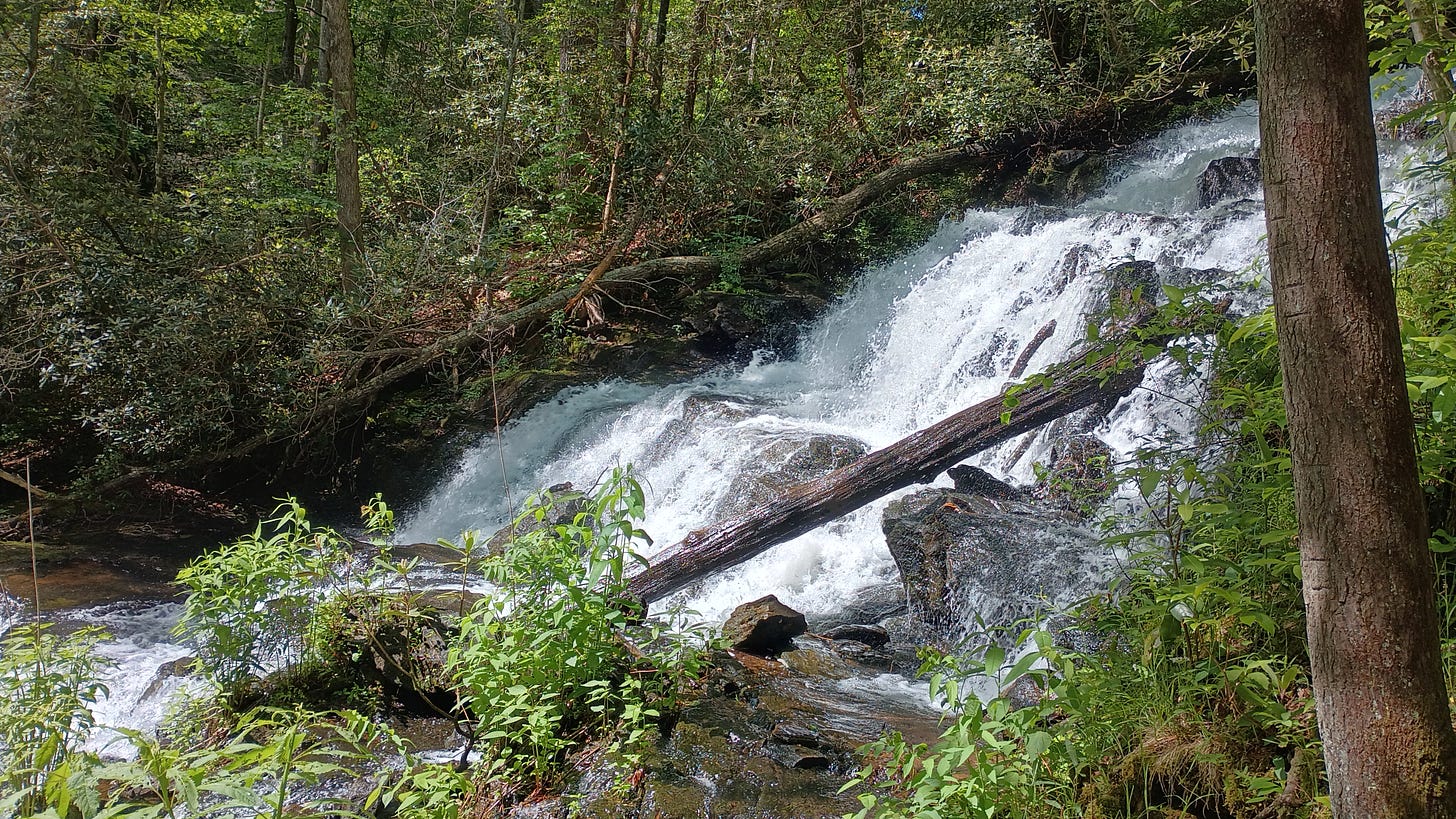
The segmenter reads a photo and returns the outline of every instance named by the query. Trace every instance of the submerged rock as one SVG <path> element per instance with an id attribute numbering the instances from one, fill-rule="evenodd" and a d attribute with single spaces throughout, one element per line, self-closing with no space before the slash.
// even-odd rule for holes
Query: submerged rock
<path id="1" fill-rule="evenodd" d="M 794 638 L 807 632 L 807 624 L 804 615 L 783 604 L 773 594 L 737 607 L 730 616 L 723 627 L 723 636 L 735 650 L 760 656 L 774 656 L 792 648 Z"/>
<path id="2" fill-rule="evenodd" d="M 198 659 L 193 656 L 185 656 L 158 666 L 140 699 L 142 701 L 150 700 L 159 693 L 166 684 L 168 680 L 179 677 L 185 677 L 192 673 Z"/>
<path id="3" fill-rule="evenodd" d="M 487 542 L 486 549 L 492 555 L 501 554 L 515 540 L 535 532 L 561 525 L 571 524 L 579 513 L 586 511 L 590 500 L 585 493 L 575 490 L 571 482 L 551 486 L 538 501 L 544 503 L 544 515 L 539 518 L 534 515 L 523 515 L 526 509 L 521 509 L 511 523 L 495 532 Z"/>
<path id="4" fill-rule="evenodd" d="M 891 638 L 887 630 L 877 625 L 846 624 L 822 632 L 819 636 L 836 641 L 856 641 L 874 648 L 883 646 L 889 643 Z"/>
<path id="5" fill-rule="evenodd" d="M 882 528 L 906 590 L 913 624 L 928 640 L 951 644 L 967 636 L 970 624 L 978 620 L 988 628 L 1004 628 L 1058 609 L 1089 591 L 1107 556 L 1096 536 L 1060 510 L 1018 501 L 1000 500 L 931 488 L 892 502 L 883 515 Z"/>
<path id="6" fill-rule="evenodd" d="M 899 731 L 911 742 L 930 742 L 939 734 L 939 712 L 925 703 L 901 703 L 867 692 L 853 680 L 834 680 L 802 674 L 777 663 L 719 654 L 697 700 L 686 704 L 678 718 L 642 753 L 639 767 L 632 771 L 603 758 L 586 767 L 571 790 L 578 803 L 576 815 L 625 819 L 739 817 L 767 819 L 827 819 L 855 812 L 859 806 L 853 795 L 838 792 L 844 781 L 860 766 L 855 750 L 889 730 Z"/>
<path id="7" fill-rule="evenodd" d="M 947 475 L 952 479 L 956 491 L 967 495 L 979 495 L 987 498 L 1012 500 L 1025 498 L 1026 492 L 996 478 L 984 470 L 970 465 L 956 465 L 947 470 Z"/>
<path id="8" fill-rule="evenodd" d="M 722 502 L 714 512 L 714 517 L 720 520 L 732 517 L 762 504 L 778 499 L 789 486 L 826 475 L 866 454 L 868 447 L 856 439 L 847 436 L 828 434 L 801 435 L 780 436 L 765 445 L 756 461 L 732 480 Z"/>
<path id="9" fill-rule="evenodd" d="M 1198 207 L 1205 208 L 1224 200 L 1256 194 L 1261 187 L 1260 160 L 1256 157 L 1227 157 L 1211 161 L 1198 180 Z"/>
<path id="10" fill-rule="evenodd" d="M 898 581 L 891 580 L 885 582 L 860 588 L 841 601 L 837 610 L 829 614 L 817 617 L 812 624 L 815 631 L 822 632 L 844 625 L 867 624 L 882 624 L 887 620 L 908 612 L 904 588 Z"/>

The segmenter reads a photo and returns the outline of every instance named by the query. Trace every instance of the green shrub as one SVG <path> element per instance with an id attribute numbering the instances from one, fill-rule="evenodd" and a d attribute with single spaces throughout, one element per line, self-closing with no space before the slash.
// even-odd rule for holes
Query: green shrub
<path id="1" fill-rule="evenodd" d="M 461 703 L 477 721 L 477 741 L 484 756 L 483 775 L 521 782 L 547 783 L 555 776 L 566 753 L 589 739 L 607 735 L 613 748 L 627 751 L 646 735 L 683 677 L 699 673 L 699 639 L 646 620 L 641 606 L 627 591 L 627 570 L 643 560 L 634 549 L 648 538 L 634 523 L 643 515 L 644 493 L 629 470 L 617 469 L 571 523 L 540 528 L 519 537 L 505 553 L 482 562 L 480 570 L 500 593 L 479 602 L 462 621 L 460 638 L 450 649 L 449 668 L 459 686 Z M 550 513 L 551 498 L 543 495 L 524 515 L 542 524 Z"/>
<path id="2" fill-rule="evenodd" d="M 23 815 L 39 812 L 49 801 L 54 781 L 64 781 L 71 773 L 74 757 L 96 724 L 91 707 L 108 692 L 98 678 L 110 663 L 95 653 L 96 645 L 107 636 L 98 629 L 87 629 L 67 635 L 56 634 L 51 624 L 40 623 L 15 626 L 0 644 L 0 761 L 4 767 L 3 789 L 0 793 L 0 815 Z"/>

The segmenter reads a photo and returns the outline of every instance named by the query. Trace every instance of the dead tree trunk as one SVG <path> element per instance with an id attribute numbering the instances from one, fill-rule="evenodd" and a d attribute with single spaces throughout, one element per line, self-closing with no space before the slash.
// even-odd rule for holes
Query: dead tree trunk
<path id="1" fill-rule="evenodd" d="M 933 480 L 938 474 L 970 456 L 1065 415 L 1111 397 L 1127 395 L 1142 381 L 1145 363 L 1119 364 L 1115 353 L 1088 362 L 1081 355 L 1051 370 L 1047 381 L 1037 380 L 1015 391 L 1015 406 L 1007 409 L 1006 392 L 975 405 L 820 478 L 791 486 L 780 497 L 708 529 L 695 530 L 630 581 L 630 592 L 649 603 L 669 595 L 704 576 L 745 561 L 778 544 L 856 510 L 895 490 Z"/>

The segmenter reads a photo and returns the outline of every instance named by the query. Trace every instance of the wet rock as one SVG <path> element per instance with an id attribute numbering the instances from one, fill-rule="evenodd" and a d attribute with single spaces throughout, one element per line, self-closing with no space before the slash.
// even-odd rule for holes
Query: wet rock
<path id="1" fill-rule="evenodd" d="M 857 589 L 844 600 L 837 611 L 815 618 L 813 625 L 815 631 L 821 632 L 843 625 L 864 624 L 880 624 L 887 619 L 906 613 L 907 609 L 904 589 L 900 583 L 894 580 Z"/>
<path id="2" fill-rule="evenodd" d="M 946 471 L 954 483 L 956 491 L 964 494 L 981 496 L 996 499 L 1006 499 L 1010 500 L 1021 499 L 1025 496 L 1025 492 L 994 477 L 984 470 L 970 465 L 956 465 Z"/>
<path id="3" fill-rule="evenodd" d="M 712 394 L 690 395 L 684 399 L 682 407 L 682 420 L 690 424 L 699 425 L 706 421 L 738 421 L 750 417 L 760 408 L 771 406 L 768 402 L 761 398 Z"/>
<path id="4" fill-rule="evenodd" d="M 559 797 L 553 797 L 530 802 L 514 805 L 507 814 L 507 819 L 565 819 L 570 815 L 568 802 Z"/>
<path id="5" fill-rule="evenodd" d="M 993 377 L 1002 370 L 1010 356 L 1010 340 L 1006 332 L 998 329 L 984 347 L 974 356 L 965 361 L 959 368 L 956 374 L 956 379 L 981 378 Z"/>
<path id="6" fill-rule="evenodd" d="M 1109 498 L 1114 488 L 1111 477 L 1111 448 L 1093 435 L 1077 435 L 1053 448 L 1047 471 L 1032 493 L 1061 509 L 1087 517 Z"/>
<path id="7" fill-rule="evenodd" d="M 1227 280 L 1231 275 L 1229 271 L 1217 268 L 1202 268 L 1174 267 L 1163 273 L 1161 277 L 1164 282 L 1175 287 L 1184 288 L 1195 286 L 1206 286 Z"/>
<path id="8" fill-rule="evenodd" d="M 486 543 L 488 553 L 494 555 L 504 552 L 514 540 L 535 532 L 561 525 L 571 524 L 577 516 L 586 510 L 590 501 L 585 493 L 575 490 L 572 484 L 568 482 L 551 486 L 541 500 L 549 504 L 545 508 L 545 514 L 539 518 L 534 515 L 517 516 L 511 523 L 495 532 Z"/>
<path id="9" fill-rule="evenodd" d="M 844 680 L 855 676 L 857 669 L 841 654 L 835 649 L 835 645 L 826 641 L 818 641 L 808 639 L 797 642 L 793 649 L 783 652 L 779 657 L 780 662 L 797 674 L 812 678 L 828 680 Z"/>
<path id="10" fill-rule="evenodd" d="M 140 699 L 142 701 L 150 700 L 159 693 L 168 680 L 178 677 L 184 677 L 190 675 L 197 660 L 194 656 L 187 656 L 162 664 L 158 666 Z"/>
<path id="11" fill-rule="evenodd" d="M 1424 142 L 1441 133 L 1441 123 L 1433 115 L 1423 119 L 1413 119 L 1410 115 L 1419 108 L 1429 105 L 1432 101 L 1432 95 L 1428 83 L 1423 75 L 1418 86 L 1417 93 L 1408 98 L 1383 106 L 1375 115 L 1375 122 L 1378 133 L 1389 138 L 1412 142 Z"/>
<path id="12" fill-rule="evenodd" d="M 698 345 L 710 356 L 746 357 L 757 351 L 767 350 L 781 357 L 787 357 L 795 352 L 799 336 L 799 325 L 814 318 L 824 309 L 826 302 L 813 295 L 776 295 L 760 293 L 722 295 L 705 308 L 685 318 L 685 323 L 698 334 Z"/>
<path id="13" fill-rule="evenodd" d="M 819 634 L 823 638 L 835 641 L 856 641 L 873 648 L 884 646 L 890 642 L 890 634 L 883 628 L 875 625 L 847 624 L 830 629 Z"/>
<path id="14" fill-rule="evenodd" d="M 333 646 L 333 662 L 366 685 L 379 691 L 405 713 L 426 716 L 452 712 L 456 703 L 446 664 L 449 646 L 458 632 L 457 625 L 447 622 L 440 612 L 428 608 L 395 606 L 386 597 L 382 604 L 366 601 L 345 611 L 338 636 Z"/>
<path id="15" fill-rule="evenodd" d="M 811 727 L 793 722 L 783 722 L 774 726 L 769 735 L 770 741 L 781 744 L 790 745 L 797 745 L 809 748 L 819 748 L 825 740 L 818 731 Z"/>
<path id="16" fill-rule="evenodd" d="M 1255 157 L 1228 157 L 1214 160 L 1210 163 L 1198 180 L 1198 207 L 1205 208 L 1224 200 L 1256 194 L 1261 184 L 1259 159 Z"/>
<path id="17" fill-rule="evenodd" d="M 1155 262 L 1147 260 L 1133 260 L 1113 265 L 1105 269 L 1104 274 L 1108 277 L 1110 294 L 1124 304 L 1131 301 L 1135 292 L 1145 300 L 1154 300 L 1158 292 L 1160 283 Z"/>
<path id="18" fill-rule="evenodd" d="M 793 638 L 807 632 L 807 624 L 804 615 L 783 604 L 773 594 L 739 606 L 734 610 L 723 627 L 723 636 L 735 650 L 761 656 L 774 656 L 793 647 Z"/>
<path id="19" fill-rule="evenodd" d="M 1050 613 L 1087 594 L 1095 585 L 1107 558 L 1096 536 L 1060 510 L 1018 501 L 998 500 L 931 488 L 892 502 L 883 514 L 882 527 L 905 586 L 913 626 L 929 640 L 946 644 L 965 638 L 969 624 L 978 619 L 989 628 L 1005 628 L 1027 619 Z"/>
<path id="20" fill-rule="evenodd" d="M 714 518 L 720 520 L 732 517 L 760 505 L 777 500 L 789 486 L 826 475 L 866 454 L 868 447 L 856 439 L 840 435 L 819 434 L 779 436 L 767 443 L 751 468 L 737 475 L 730 484 L 723 501 L 714 511 Z"/>
<path id="21" fill-rule="evenodd" d="M 1062 150 L 1051 154 L 1036 163 L 1027 174 L 1024 187 L 1028 200 L 1041 205 L 1068 205 L 1080 202 L 1104 186 L 1106 182 L 1108 166 L 1105 157 L 1078 150 Z"/>
<path id="22" fill-rule="evenodd" d="M 466 589 L 424 589 L 415 597 L 416 606 L 434 611 L 450 622 L 454 622 L 462 615 L 469 612 L 477 602 L 486 597 L 486 595 Z"/>
<path id="23" fill-rule="evenodd" d="M 999 695 L 1002 699 L 1007 700 L 1014 709 L 1030 708 L 1039 705 L 1047 697 L 1047 693 L 1042 686 L 1035 678 L 1028 676 L 1021 676 L 1000 690 Z"/>
<path id="24" fill-rule="evenodd" d="M 846 683 L 801 675 L 776 663 L 746 662 L 747 655 L 717 655 L 698 701 L 688 703 L 665 734 L 643 751 L 632 789 L 615 785 L 634 772 L 602 759 L 587 767 L 570 791 L 580 797 L 576 815 L 595 817 L 739 817 L 761 819 L 827 819 L 853 813 L 859 807 L 852 795 L 838 793 L 845 778 L 860 766 L 854 750 L 889 729 L 902 732 L 910 742 L 930 742 L 939 732 L 938 713 L 922 704 L 906 710 L 842 687 Z"/>
<path id="25" fill-rule="evenodd" d="M 796 745 L 783 745 L 771 744 L 765 747 L 765 755 L 787 768 L 804 769 L 829 769 L 831 762 L 830 758 L 824 754 L 812 749 Z"/>
<path id="26" fill-rule="evenodd" d="M 875 647 L 855 640 L 839 640 L 834 643 L 834 650 L 853 665 L 869 669 L 888 671 L 898 670 L 906 673 L 915 671 L 918 665 L 912 656 L 909 660 L 902 660 L 898 649 L 893 649 L 888 645 Z"/>
<path id="27" fill-rule="evenodd" d="M 1024 207 L 1013 222 L 1009 232 L 1015 235 L 1023 236 L 1031 234 L 1037 227 L 1046 224 L 1065 220 L 1069 216 L 1069 212 L 1063 208 L 1033 204 Z"/>
<path id="28" fill-rule="evenodd" d="M 643 466 L 660 462 L 680 448 L 684 442 L 705 434 L 711 429 L 751 417 L 759 408 L 772 406 L 771 402 L 762 398 L 731 395 L 707 394 L 690 395 L 683 401 L 681 418 L 670 420 L 647 448 L 639 464 Z"/>

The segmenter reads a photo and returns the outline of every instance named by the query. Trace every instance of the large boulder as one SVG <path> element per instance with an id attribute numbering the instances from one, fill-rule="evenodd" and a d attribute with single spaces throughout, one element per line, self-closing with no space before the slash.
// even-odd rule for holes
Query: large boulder
<path id="1" fill-rule="evenodd" d="M 535 532 L 573 523 L 578 515 L 587 510 L 590 499 L 585 493 L 575 490 L 571 482 L 551 486 L 544 494 L 536 499 L 545 511 L 541 517 L 523 514 L 526 510 L 522 509 L 511 523 L 496 531 L 487 542 L 486 547 L 489 554 L 496 555 L 503 553 L 515 540 Z"/>
<path id="2" fill-rule="evenodd" d="M 970 465 L 958 465 L 947 469 L 947 475 L 953 480 L 955 491 L 969 495 L 977 495 L 994 499 L 1017 500 L 1024 499 L 1026 495 L 1024 491 L 996 478 L 984 470 Z"/>
<path id="3" fill-rule="evenodd" d="M 1041 205 L 1069 205 L 1078 203 L 1102 188 L 1107 180 L 1108 164 L 1105 157 L 1079 150 L 1059 150 L 1039 159 L 1028 172 L 1024 184 L 1025 194 L 1031 202 Z"/>
<path id="4" fill-rule="evenodd" d="M 768 441 L 752 464 L 732 480 L 722 501 L 714 511 L 714 518 L 720 520 L 732 517 L 762 504 L 779 499 L 787 487 L 825 475 L 856 460 L 868 451 L 866 444 L 847 436 L 827 434 L 791 434 L 777 437 Z"/>
<path id="5" fill-rule="evenodd" d="M 780 602 L 773 594 L 738 606 L 729 617 L 722 630 L 723 636 L 735 650 L 760 656 L 774 656 L 792 648 L 794 638 L 807 632 L 807 623 L 804 615 Z"/>
<path id="6" fill-rule="evenodd" d="M 840 603 L 835 611 L 816 617 L 813 623 L 814 630 L 822 633 L 843 625 L 870 624 L 880 624 L 887 619 L 906 614 L 907 610 L 905 590 L 898 581 L 888 580 L 881 583 L 863 587 L 848 595 Z"/>
<path id="7" fill-rule="evenodd" d="M 1108 555 L 1096 536 L 1063 511 L 1023 502 L 991 499 L 938 488 L 925 490 L 891 502 L 881 521 L 887 544 L 899 569 L 916 630 L 928 641 L 949 645 L 969 635 L 971 624 L 979 621 L 989 628 L 1003 628 L 1062 609 L 1099 585 Z"/>
<path id="8" fill-rule="evenodd" d="M 1198 207 L 1206 208 L 1225 200 L 1249 196 L 1258 192 L 1261 186 L 1260 163 L 1258 157 L 1227 157 L 1212 161 L 1200 176 L 1198 182 Z"/>

